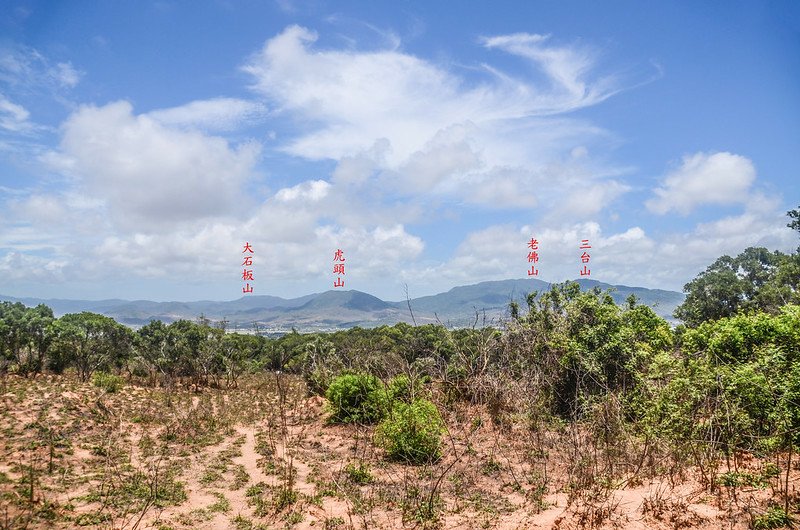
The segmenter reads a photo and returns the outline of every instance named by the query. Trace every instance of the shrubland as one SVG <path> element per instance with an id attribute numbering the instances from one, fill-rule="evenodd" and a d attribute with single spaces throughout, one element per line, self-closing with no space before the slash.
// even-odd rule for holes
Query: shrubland
<path id="1" fill-rule="evenodd" d="M 576 283 L 555 284 L 548 292 L 529 294 L 525 308 L 511 303 L 506 321 L 456 330 L 439 325 L 398 325 L 327 333 L 291 333 L 277 339 L 228 333 L 204 319 L 165 324 L 156 320 L 134 332 L 101 315 L 82 313 L 55 318 L 46 306 L 31 308 L 7 302 L 0 304 L 0 382 L 6 423 L 0 475 L 6 527 L 44 526 L 60 519 L 64 528 L 79 520 L 100 526 L 130 513 L 122 527 L 137 527 L 149 511 L 183 503 L 186 497 L 178 465 L 166 461 L 209 447 L 222 447 L 203 471 L 209 484 L 229 478 L 248 510 L 229 523 L 245 529 L 271 524 L 277 516 L 289 527 L 302 521 L 302 506 L 328 507 L 327 495 L 347 505 L 347 512 L 321 520 L 325 527 L 383 526 L 368 518 L 379 512 L 409 524 L 431 526 L 484 513 L 486 525 L 499 524 L 510 504 L 527 512 L 524 526 L 554 509 L 559 515 L 548 522 L 569 527 L 624 526 L 634 512 L 652 527 L 775 528 L 797 522 L 800 503 L 797 449 L 800 444 L 800 270 L 797 256 L 749 248 L 737 258 L 722 257 L 686 286 L 687 300 L 675 313 L 684 322 L 675 328 L 633 297 L 619 307 L 606 291 L 581 292 Z M 55 507 L 42 492 L 52 487 L 60 456 L 78 442 L 105 459 L 103 486 L 89 488 L 92 510 L 77 513 L 73 500 Z M 88 436 L 77 423 L 68 428 L 47 414 L 52 404 L 43 401 L 21 431 L 7 423 L 22 413 L 12 407 L 26 403 L 26 388 L 39 388 L 44 380 L 71 396 L 81 388 L 81 413 L 97 432 Z M 135 429 L 141 456 L 114 457 L 114 443 Z M 213 490 L 219 501 L 203 513 L 211 518 L 227 513 L 225 491 Z M 634 509 L 621 507 L 622 492 L 646 487 Z M 715 516 L 707 519 L 687 501 L 715 506 Z M 247 449 L 262 456 L 248 469 Z M 677 494 L 682 484 L 692 484 L 692 494 Z M 347 440 L 346 449 L 336 450 L 335 441 Z M 256 478 L 274 474 L 274 484 Z"/>

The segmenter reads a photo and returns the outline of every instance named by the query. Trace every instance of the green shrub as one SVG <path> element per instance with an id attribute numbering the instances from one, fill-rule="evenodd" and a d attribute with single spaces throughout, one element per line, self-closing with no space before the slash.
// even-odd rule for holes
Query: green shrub
<path id="1" fill-rule="evenodd" d="M 413 383 L 407 375 L 401 374 L 390 380 L 387 386 L 387 391 L 390 402 L 399 401 L 403 401 L 408 403 L 412 402 L 415 398 L 420 396 L 423 388 L 421 379 L 417 378 Z"/>
<path id="2" fill-rule="evenodd" d="M 330 421 L 338 423 L 374 423 L 381 420 L 385 416 L 388 406 L 388 399 L 386 391 L 381 381 L 375 376 L 368 374 L 345 374 L 335 378 L 328 388 L 326 395 L 331 413 Z"/>
<path id="3" fill-rule="evenodd" d="M 360 485 L 365 485 L 370 483 L 373 481 L 373 477 L 370 471 L 369 465 L 364 462 L 361 462 L 357 465 L 351 462 L 346 465 L 345 472 L 350 480 L 354 483 Z"/>
<path id="4" fill-rule="evenodd" d="M 410 403 L 400 401 L 396 402 L 389 417 L 384 420 L 377 428 L 377 441 L 386 451 L 389 458 L 415 464 L 421 464 L 438 460 L 441 456 L 441 436 L 444 431 L 444 425 L 436 406 L 428 400 L 418 399 Z"/>
<path id="5" fill-rule="evenodd" d="M 117 393 L 124 385 L 125 380 L 121 377 L 103 372 L 97 372 L 92 375 L 92 381 L 93 385 L 109 393 Z"/>
<path id="6" fill-rule="evenodd" d="M 777 507 L 770 508 L 763 514 L 754 518 L 753 523 L 753 528 L 757 530 L 763 530 L 779 528 L 790 526 L 793 522 L 793 518 L 786 513 L 783 508 Z"/>

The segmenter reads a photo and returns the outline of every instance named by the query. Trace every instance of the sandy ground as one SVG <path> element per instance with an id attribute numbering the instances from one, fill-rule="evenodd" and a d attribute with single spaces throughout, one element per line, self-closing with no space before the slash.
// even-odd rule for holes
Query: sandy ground
<path id="1" fill-rule="evenodd" d="M 579 436 L 565 432 L 530 432 L 518 426 L 499 428 L 481 407 L 461 405 L 441 407 L 448 426 L 442 460 L 427 466 L 411 466 L 387 461 L 373 441 L 374 427 L 327 425 L 323 398 L 307 398 L 301 382 L 287 377 L 279 387 L 273 375 L 244 379 L 237 389 L 177 390 L 169 392 L 129 384 L 113 395 L 69 377 L 6 378 L 0 402 L 0 528 L 228 529 L 283 528 L 312 529 L 353 528 L 497 528 L 746 529 L 772 505 L 783 502 L 782 486 L 770 469 L 785 471 L 785 456 L 763 460 L 744 454 L 737 463 L 742 484 L 712 488 L 703 485 L 699 471 L 690 467 L 677 469 L 664 460 L 637 453 L 635 443 L 610 460 Z M 800 471 L 794 465 L 789 478 L 792 506 L 797 507 Z M 720 463 L 719 474 L 727 471 L 726 463 Z"/>

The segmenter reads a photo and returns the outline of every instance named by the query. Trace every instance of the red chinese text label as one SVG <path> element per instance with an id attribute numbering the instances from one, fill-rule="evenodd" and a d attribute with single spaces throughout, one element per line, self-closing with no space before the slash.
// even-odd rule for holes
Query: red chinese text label
<path id="1" fill-rule="evenodd" d="M 344 251 L 340 249 L 337 249 L 334 254 L 333 263 L 334 261 L 333 270 L 333 274 L 337 275 L 337 277 L 333 284 L 335 288 L 344 287 L 344 281 L 342 277 L 345 275 L 345 263 Z"/>
<path id="2" fill-rule="evenodd" d="M 580 257 L 581 262 L 583 266 L 579 271 L 581 276 L 588 276 L 592 273 L 588 266 L 591 257 L 587 250 L 592 248 L 590 244 L 588 239 L 582 239 L 580 244 L 579 249 L 583 251 Z"/>
<path id="3" fill-rule="evenodd" d="M 531 263 L 530 268 L 527 272 L 528 276 L 538 276 L 539 272 L 535 265 L 539 262 L 539 243 L 537 239 L 531 238 L 527 245 L 528 250 L 529 248 L 528 257 L 528 263 Z"/>
<path id="4" fill-rule="evenodd" d="M 242 287 L 242 292 L 246 294 L 254 292 L 253 286 L 250 282 L 254 281 L 254 270 L 246 268 L 253 266 L 253 256 L 254 252 L 252 247 L 249 242 L 246 242 L 242 253 L 245 254 L 241 266 L 243 267 L 242 274 L 242 280 L 246 282 L 245 286 Z"/>

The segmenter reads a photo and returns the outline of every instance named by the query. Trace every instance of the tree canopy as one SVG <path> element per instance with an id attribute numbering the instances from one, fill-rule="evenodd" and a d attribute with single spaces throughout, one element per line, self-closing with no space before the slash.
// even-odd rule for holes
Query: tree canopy
<path id="1" fill-rule="evenodd" d="M 736 257 L 725 255 L 720 257 L 694 279 L 686 284 L 683 289 L 687 296 L 684 302 L 675 310 L 674 315 L 690 327 L 695 327 L 706 321 L 733 316 L 740 311 L 760 310 L 775 314 L 786 304 L 800 302 L 800 253 L 787 254 L 760 247 L 749 247 Z M 791 221 L 787 226 L 800 232 L 800 208 L 786 212 Z"/>

